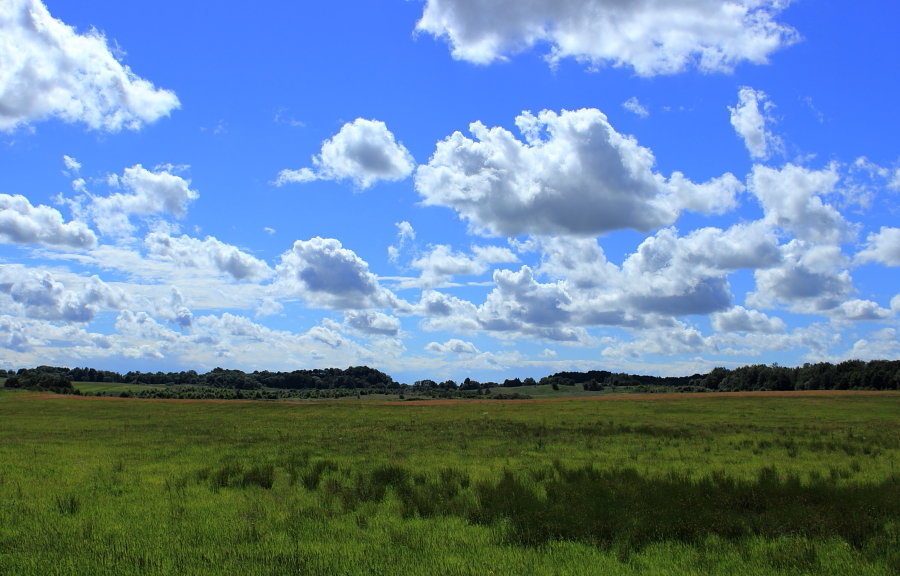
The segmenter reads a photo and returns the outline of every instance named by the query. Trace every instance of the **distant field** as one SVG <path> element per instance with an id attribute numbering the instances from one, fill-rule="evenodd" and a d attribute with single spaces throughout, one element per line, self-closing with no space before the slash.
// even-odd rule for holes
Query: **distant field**
<path id="1" fill-rule="evenodd" d="M 134 392 L 142 389 L 153 388 L 155 386 L 133 384 L 115 383 L 85 382 L 74 382 L 73 385 L 76 389 L 86 394 L 106 393 L 113 394 L 124 392 Z"/>
<path id="2" fill-rule="evenodd" d="M 0 575 L 242 574 L 759 574 L 898 574 L 900 562 L 900 393 L 854 394 L 632 396 L 586 400 L 456 402 L 189 402 L 66 397 L 0 390 Z"/>

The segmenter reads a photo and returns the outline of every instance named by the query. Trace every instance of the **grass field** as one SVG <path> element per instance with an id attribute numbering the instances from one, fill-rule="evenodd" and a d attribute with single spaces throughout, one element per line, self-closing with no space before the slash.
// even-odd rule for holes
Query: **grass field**
<path id="1" fill-rule="evenodd" d="M 52 396 L 0 391 L 0 575 L 324 574 L 659 574 L 826 574 L 895 575 L 900 566 L 900 394 L 711 395 L 611 397 L 540 402 L 520 401 L 271 403 L 149 401 Z"/>

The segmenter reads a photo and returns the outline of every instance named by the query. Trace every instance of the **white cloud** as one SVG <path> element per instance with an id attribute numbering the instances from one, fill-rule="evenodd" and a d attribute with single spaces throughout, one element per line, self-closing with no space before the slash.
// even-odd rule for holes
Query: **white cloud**
<path id="1" fill-rule="evenodd" d="M 668 187 L 673 196 L 673 203 L 681 209 L 702 213 L 722 214 L 736 207 L 736 195 L 744 190 L 744 185 L 733 175 L 728 173 L 702 184 L 695 184 L 676 170 L 669 179 Z"/>
<path id="2" fill-rule="evenodd" d="M 655 160 L 651 151 L 639 145 L 634 138 L 617 132 L 598 109 L 560 112 L 543 111 L 537 117 L 526 111 L 516 118 L 516 124 L 525 139 L 521 141 L 504 128 L 488 128 L 478 121 L 469 126 L 477 142 L 457 132 L 438 144 L 429 164 L 418 167 L 415 186 L 427 204 L 452 207 L 477 230 L 499 235 L 549 234 L 593 235 L 629 228 L 644 232 L 673 223 L 683 207 L 717 209 L 730 204 L 729 195 L 733 195 L 740 186 L 730 174 L 704 185 L 695 185 L 678 173 L 671 183 L 652 171 Z"/>
<path id="3" fill-rule="evenodd" d="M 144 341 L 143 345 L 130 347 L 133 356 L 147 356 L 161 358 L 165 356 L 169 346 L 180 339 L 180 334 L 162 325 L 146 312 L 140 311 L 123 310 L 118 315 L 115 322 L 116 330 L 120 335 L 134 337 Z"/>
<path id="4" fill-rule="evenodd" d="M 8 243 L 31 244 L 42 244 L 52 246 L 75 248 L 91 248 L 97 243 L 96 235 L 80 221 L 64 222 L 61 214 L 55 209 L 41 205 L 34 207 L 25 196 L 0 194 L 0 241 Z"/>
<path id="5" fill-rule="evenodd" d="M 312 159 L 315 169 L 284 170 L 280 172 L 275 183 L 279 185 L 308 182 L 316 180 L 352 180 L 358 188 L 366 189 L 381 180 L 392 181 L 402 180 L 410 175 L 415 167 L 415 162 L 407 149 L 401 144 L 397 142 L 394 136 L 381 121 L 358 118 L 353 122 L 345 124 L 335 136 L 323 142 L 320 154 Z"/>
<path id="6" fill-rule="evenodd" d="M 485 65 L 540 44 L 550 44 L 549 58 L 552 62 L 571 57 L 595 65 L 629 66 L 642 76 L 677 73 L 689 67 L 696 67 L 705 72 L 729 71 L 741 62 L 764 63 L 772 52 L 795 41 L 797 36 L 793 29 L 775 20 L 786 3 L 781 0 L 738 0 L 730 2 L 719 0 L 646 0 L 630 2 L 615 0 L 531 0 L 428 0 L 416 29 L 449 40 L 454 58 Z"/>
<path id="7" fill-rule="evenodd" d="M 503 270 L 496 270 L 493 275 L 495 287 L 488 295 L 484 303 L 477 308 L 476 317 L 479 327 L 483 330 L 519 336 L 523 335 L 552 340 L 576 342 L 587 340 L 586 332 L 574 322 L 570 307 L 572 299 L 568 293 L 564 282 L 542 283 L 535 280 L 532 268 L 523 265 L 519 271 Z"/>
<path id="8" fill-rule="evenodd" d="M 850 227 L 841 214 L 832 206 L 823 202 L 821 197 L 834 192 L 840 178 L 836 166 L 832 165 L 825 169 L 816 171 L 789 164 L 779 170 L 756 164 L 749 179 L 748 188 L 759 200 L 765 212 L 765 221 L 771 225 L 792 233 L 802 240 L 827 243 L 837 243 L 850 237 Z"/>
<path id="9" fill-rule="evenodd" d="M 479 325 L 476 319 L 477 307 L 471 302 L 443 293 L 433 290 L 424 290 L 418 303 L 412 312 L 424 318 L 420 325 L 426 330 L 449 330 L 467 332 L 479 329 Z"/>
<path id="10" fill-rule="evenodd" d="M 557 280 L 565 279 L 570 286 L 576 289 L 588 289 L 609 286 L 620 273 L 618 268 L 607 261 L 604 251 L 595 238 L 536 237 L 521 245 L 523 249 L 540 252 L 543 260 L 537 270 L 541 274 Z"/>
<path id="11" fill-rule="evenodd" d="M 731 114 L 731 124 L 743 140 L 753 159 L 765 160 L 774 152 L 780 151 L 783 146 L 780 139 L 767 128 L 766 124 L 773 121 L 770 112 L 773 106 L 764 92 L 747 87 L 742 87 L 739 92 L 739 103 L 733 108 L 729 107 Z"/>
<path id="12" fill-rule="evenodd" d="M 33 333 L 23 322 L 8 316 L 0 316 L 0 347 L 16 352 L 27 352 L 35 345 L 32 341 Z"/>
<path id="13" fill-rule="evenodd" d="M 892 310 L 883 308 L 875 302 L 869 300 L 855 299 L 841 303 L 835 311 L 835 317 L 839 320 L 862 321 L 870 321 L 886 319 L 892 317 Z"/>
<path id="14" fill-rule="evenodd" d="M 479 351 L 475 345 L 470 342 L 457 339 L 451 339 L 444 343 L 431 342 L 425 346 L 425 349 L 430 352 L 443 355 L 449 354 L 466 355 L 472 355 L 479 354 Z"/>
<path id="15" fill-rule="evenodd" d="M 66 169 L 69 173 L 77 175 L 80 170 L 82 165 L 74 158 L 67 155 L 63 155 L 63 161 Z"/>
<path id="16" fill-rule="evenodd" d="M 866 248 L 856 255 L 856 261 L 860 263 L 876 262 L 885 264 L 889 266 L 900 266 L 900 228 L 882 226 L 878 233 L 870 233 L 867 239 Z"/>
<path id="17" fill-rule="evenodd" d="M 691 354 L 715 351 L 715 344 L 713 340 L 705 337 L 695 328 L 680 323 L 674 327 L 652 330 L 644 330 L 636 333 L 636 338 L 630 341 L 616 340 L 609 342 L 607 347 L 602 351 L 603 357 L 620 358 L 641 358 L 651 355 L 670 355 Z"/>
<path id="18" fill-rule="evenodd" d="M 220 241 L 213 237 L 208 237 L 202 240 L 186 236 L 174 237 L 162 233 L 152 232 L 144 240 L 150 257 L 172 261 L 179 266 L 212 271 L 216 273 L 226 273 L 237 280 L 261 280 L 269 277 L 273 272 L 265 262 Z"/>
<path id="19" fill-rule="evenodd" d="M 435 287 L 446 283 L 455 276 L 466 275 L 480 275 L 486 272 L 490 264 L 498 263 L 517 262 L 519 258 L 507 248 L 492 246 L 473 246 L 471 256 L 454 250 L 448 245 L 436 245 L 428 252 L 411 263 L 412 267 L 421 270 L 421 277 L 414 283 L 428 287 Z"/>
<path id="20" fill-rule="evenodd" d="M 129 67 L 119 62 L 111 52 L 103 35 L 95 29 L 83 35 L 51 16 L 41 0 L 7 0 L 0 5 L 0 130 L 10 131 L 19 126 L 53 117 L 70 123 L 81 122 L 93 129 L 115 132 L 123 128 L 135 130 L 164 116 L 180 106 L 174 92 L 155 88 L 150 82 L 135 75 Z"/>
<path id="21" fill-rule="evenodd" d="M 628 111 L 633 113 L 641 118 L 647 118 L 650 114 L 648 109 L 639 101 L 637 97 L 631 97 L 622 104 L 623 108 Z"/>
<path id="22" fill-rule="evenodd" d="M 193 323 L 193 314 L 190 309 L 186 306 L 186 301 L 179 288 L 172 286 L 170 293 L 170 299 L 162 306 L 158 307 L 157 312 L 158 314 L 176 324 L 182 328 L 189 328 Z"/>
<path id="23" fill-rule="evenodd" d="M 275 267 L 278 277 L 275 288 L 282 294 L 299 296 L 314 305 L 338 309 L 363 309 L 397 304 L 396 298 L 379 285 L 377 278 L 369 271 L 368 264 L 352 251 L 344 248 L 338 240 L 316 237 L 306 241 L 296 241 L 292 249 L 282 255 L 280 264 Z"/>
<path id="24" fill-rule="evenodd" d="M 737 269 L 755 269 L 771 267 L 779 263 L 781 258 L 776 239 L 766 227 L 757 223 L 737 225 L 725 231 L 715 228 L 704 228 L 696 230 L 684 237 L 679 237 L 674 229 L 665 229 L 644 240 L 635 252 L 622 263 L 622 276 L 613 280 L 615 300 L 638 316 L 642 313 L 652 313 L 670 316 L 701 314 L 723 311 L 730 307 L 732 297 L 726 274 Z"/>
<path id="25" fill-rule="evenodd" d="M 786 328 L 784 321 L 779 318 L 770 317 L 763 313 L 755 310 L 749 310 L 741 306 L 736 306 L 728 310 L 712 315 L 712 325 L 718 332 L 738 332 L 772 334 L 785 332 Z"/>
<path id="26" fill-rule="evenodd" d="M 397 234 L 397 244 L 388 247 L 388 257 L 390 262 L 397 263 L 403 250 L 411 243 L 415 241 L 416 233 L 412 225 L 406 221 L 396 222 Z"/>
<path id="27" fill-rule="evenodd" d="M 0 269 L 0 293 L 8 296 L 11 301 L 8 309 L 18 309 L 25 317 L 59 322 L 86 323 L 92 321 L 100 310 L 119 310 L 125 303 L 125 296 L 118 290 L 105 283 L 96 276 L 86 279 L 73 276 L 62 279 L 49 272 L 31 271 L 19 266 L 8 266 Z"/>
<path id="28" fill-rule="evenodd" d="M 687 276 L 693 273 L 720 272 L 741 269 L 767 268 L 778 264 L 781 260 L 777 239 L 766 226 L 758 222 L 746 224 L 738 224 L 726 230 L 710 227 L 695 230 L 681 238 L 674 229 L 665 229 L 643 241 L 636 251 L 622 266 L 635 282 L 644 274 L 657 272 L 664 269 L 674 269 L 677 275 Z"/>
<path id="29" fill-rule="evenodd" d="M 130 215 L 145 216 L 167 214 L 180 218 L 186 215 L 188 204 L 199 197 L 198 193 L 190 188 L 190 181 L 170 172 L 171 166 L 151 172 L 139 164 L 124 170 L 122 176 L 111 175 L 108 180 L 112 186 L 125 188 L 128 193 L 117 193 L 104 197 L 94 196 L 89 199 L 79 198 L 75 202 L 88 202 L 86 209 L 103 235 L 125 236 L 135 230 L 129 219 Z"/>
<path id="30" fill-rule="evenodd" d="M 398 335 L 400 330 L 400 319 L 380 312 L 370 311 L 346 311 L 344 315 L 346 325 L 360 332 L 370 335 L 391 336 L 393 337 Z"/>
<path id="31" fill-rule="evenodd" d="M 833 358 L 834 361 L 849 360 L 847 359 L 867 361 L 891 359 L 897 358 L 900 354 L 900 339 L 895 329 L 890 328 L 874 332 L 867 338 L 855 341 L 852 347 L 837 358 Z"/>
<path id="32" fill-rule="evenodd" d="M 793 240 L 782 247 L 783 261 L 779 266 L 755 271 L 757 290 L 747 295 L 747 303 L 758 308 L 769 308 L 779 302 L 789 305 L 794 312 L 817 314 L 825 314 L 839 306 L 853 290 L 852 280 L 848 271 L 843 268 L 848 262 L 838 246 L 814 245 L 798 240 Z"/>

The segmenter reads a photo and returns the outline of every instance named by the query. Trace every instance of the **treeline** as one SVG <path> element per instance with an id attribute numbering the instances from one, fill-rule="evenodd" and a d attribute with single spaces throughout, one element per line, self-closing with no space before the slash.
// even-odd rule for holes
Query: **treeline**
<path id="1" fill-rule="evenodd" d="M 759 364 L 730 369 L 718 367 L 707 374 L 695 374 L 690 376 L 666 377 L 613 373 L 608 371 L 560 372 L 541 379 L 539 384 L 555 386 L 579 386 L 588 391 L 596 391 L 621 388 L 645 391 L 666 390 L 689 392 L 720 391 L 861 390 L 900 390 L 900 361 L 879 360 L 866 362 L 853 359 L 836 364 L 827 363 L 805 364 L 799 367 L 784 367 L 776 364 L 768 365 Z"/>
<path id="2" fill-rule="evenodd" d="M 131 371 L 124 374 L 91 368 L 75 368 L 40 366 L 32 369 L 21 369 L 16 372 L 0 370 L 0 376 L 15 381 L 40 375 L 60 381 L 113 383 L 155 386 L 182 386 L 253 391 L 267 389 L 300 390 L 364 389 L 369 390 L 383 390 L 389 393 L 396 393 L 403 387 L 388 375 L 375 369 L 363 366 L 351 367 L 343 370 L 335 368 L 280 372 L 258 371 L 247 373 L 242 371 L 217 368 L 202 374 L 192 370 L 177 372 L 139 372 Z"/>
<path id="3" fill-rule="evenodd" d="M 0 370 L 0 378 L 6 377 L 5 387 L 77 393 L 71 383 L 84 382 L 112 383 L 177 388 L 177 392 L 142 391 L 141 394 L 174 397 L 268 398 L 299 397 L 318 398 L 368 394 L 381 394 L 433 398 L 462 398 L 484 396 L 495 398 L 520 398 L 526 396 L 517 392 L 498 392 L 505 389 L 543 385 L 554 387 L 579 387 L 586 391 L 657 392 L 681 392 L 795 390 L 900 390 L 900 361 L 868 361 L 851 360 L 835 364 L 827 363 L 805 364 L 799 367 L 756 364 L 733 369 L 718 367 L 706 374 L 672 377 L 627 374 L 600 370 L 581 372 L 561 372 L 542 378 L 538 383 L 533 379 L 507 379 L 502 382 L 479 382 L 467 377 L 463 382 L 420 380 L 411 385 L 395 382 L 392 377 L 378 370 L 364 366 L 303 370 L 288 372 L 255 371 L 251 373 L 220 368 L 202 374 L 195 371 L 167 372 L 128 372 L 124 374 L 91 368 L 73 368 L 42 366 L 14 371 Z"/>

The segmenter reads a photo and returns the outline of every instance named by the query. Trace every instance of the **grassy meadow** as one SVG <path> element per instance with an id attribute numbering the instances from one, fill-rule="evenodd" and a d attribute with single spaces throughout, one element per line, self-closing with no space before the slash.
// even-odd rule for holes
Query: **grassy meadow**
<path id="1" fill-rule="evenodd" d="M 802 574 L 895 575 L 900 568 L 900 394 L 699 395 L 521 401 L 391 402 L 188 402 L 66 397 L 0 390 L 0 575 L 417 574 L 798 575 Z"/>

